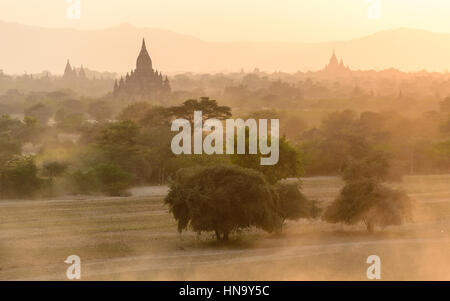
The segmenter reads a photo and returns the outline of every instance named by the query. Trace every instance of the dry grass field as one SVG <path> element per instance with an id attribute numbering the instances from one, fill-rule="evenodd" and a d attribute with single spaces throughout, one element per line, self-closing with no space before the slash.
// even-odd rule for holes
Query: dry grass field
<path id="1" fill-rule="evenodd" d="M 81 257 L 82 280 L 366 280 L 366 258 L 373 254 L 381 256 L 382 280 L 450 280 L 450 175 L 406 177 L 401 186 L 417 201 L 414 222 L 401 226 L 379 229 L 373 234 L 366 233 L 363 226 L 330 225 L 320 221 L 303 220 L 288 223 L 282 235 L 276 235 L 254 230 L 248 230 L 233 236 L 231 242 L 225 245 L 215 242 L 211 234 L 178 233 L 175 222 L 163 202 L 166 187 L 141 188 L 133 190 L 133 196 L 124 198 L 78 197 L 56 200 L 28 200 L 0 201 L 0 280 L 64 280 L 68 265 L 63 261 L 70 255 L 75 254 Z M 342 185 L 338 178 L 330 177 L 303 178 L 303 190 L 307 196 L 321 201 L 324 206 L 335 197 Z"/>

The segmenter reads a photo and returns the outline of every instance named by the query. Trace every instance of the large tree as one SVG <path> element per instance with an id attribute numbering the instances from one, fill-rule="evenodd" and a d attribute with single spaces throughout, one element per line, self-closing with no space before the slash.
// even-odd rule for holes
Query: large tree
<path id="1" fill-rule="evenodd" d="M 38 177 L 38 170 L 33 157 L 21 156 L 15 156 L 14 158 L 8 161 L 5 165 L 0 167 L 0 198 L 7 197 L 15 198 L 19 197 L 32 197 L 43 186 L 44 182 L 41 178 Z"/>
<path id="2" fill-rule="evenodd" d="M 254 226 L 271 232 L 280 228 L 281 224 L 281 219 L 277 212 L 277 198 L 276 194 L 264 178 L 262 174 L 256 171 L 235 166 L 219 166 L 196 169 L 180 170 L 175 181 L 171 184 L 169 193 L 165 199 L 165 203 L 169 205 L 170 210 L 178 222 L 178 230 L 181 232 L 190 226 L 195 232 L 214 231 L 218 240 L 228 240 L 230 233 L 242 229 Z"/>
<path id="3" fill-rule="evenodd" d="M 368 231 L 372 232 L 376 226 L 399 225 L 410 219 L 412 215 L 413 202 L 404 191 L 393 189 L 384 185 L 383 182 L 387 180 L 389 176 L 390 168 L 388 157 L 383 152 L 374 152 L 359 160 L 352 160 L 347 162 L 346 167 L 343 174 L 343 178 L 346 183 L 339 195 L 326 210 L 323 216 L 324 220 L 333 223 L 355 224 L 359 222 L 364 222 Z"/>
<path id="4" fill-rule="evenodd" d="M 232 116 L 230 107 L 218 105 L 217 101 L 207 97 L 203 97 L 199 100 L 193 99 L 186 100 L 182 105 L 170 107 L 169 111 L 171 115 L 177 118 L 182 118 L 188 120 L 192 125 L 194 121 L 194 111 L 202 111 L 203 120 L 215 118 L 221 120 L 228 118 Z"/>
<path id="5" fill-rule="evenodd" d="M 374 231 L 375 226 L 399 225 L 411 219 L 412 215 L 412 201 L 404 192 L 387 187 L 372 179 L 364 179 L 347 183 L 335 201 L 327 208 L 322 219 L 332 223 L 343 223 L 351 225 L 363 222 L 369 232 Z"/>
<path id="6" fill-rule="evenodd" d="M 22 147 L 24 143 L 28 141 L 32 141 L 39 137 L 38 133 L 42 132 L 34 122 L 34 118 L 25 118 L 24 123 L 17 119 L 13 119 L 7 115 L 2 115 L 0 118 L 0 166 L 9 160 L 15 155 L 20 155 L 22 152 Z"/>
<path id="7" fill-rule="evenodd" d="M 136 176 L 134 180 L 143 183 L 150 181 L 152 171 L 150 149 L 139 143 L 140 127 L 132 121 L 120 121 L 120 122 L 102 125 L 96 136 L 95 141 L 96 150 L 102 154 L 99 163 L 112 164 L 117 165 L 126 171 Z"/>

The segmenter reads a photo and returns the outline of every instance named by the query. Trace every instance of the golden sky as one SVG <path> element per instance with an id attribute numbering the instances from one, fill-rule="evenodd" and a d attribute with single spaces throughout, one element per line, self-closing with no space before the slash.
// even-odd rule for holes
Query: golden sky
<path id="1" fill-rule="evenodd" d="M 403 27 L 423 29 L 439 32 L 450 32 L 450 0 L 444 0 L 261 0 L 81 0 L 81 15 L 79 20 L 72 20 L 67 17 L 66 11 L 69 6 L 68 2 L 78 0 L 0 0 L 0 20 L 49 27 L 101 28 L 118 25 L 127 22 L 137 26 L 159 28 L 192 35 L 209 41 L 265 41 L 314 42 L 353 39 L 382 30 Z M 378 14 L 373 14 L 377 2 L 382 4 Z"/>

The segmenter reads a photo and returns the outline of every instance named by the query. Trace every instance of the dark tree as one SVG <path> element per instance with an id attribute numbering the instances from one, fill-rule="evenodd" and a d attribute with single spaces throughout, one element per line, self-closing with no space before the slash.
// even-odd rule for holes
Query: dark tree
<path id="1" fill-rule="evenodd" d="M 138 122 L 139 124 L 148 128 L 159 128 L 164 127 L 170 129 L 171 113 L 171 108 L 166 108 L 159 106 L 154 106 L 149 108 L 143 113 Z"/>
<path id="2" fill-rule="evenodd" d="M 348 161 L 343 173 L 343 178 L 346 183 L 340 194 L 326 210 L 322 218 L 328 222 L 335 223 L 342 222 L 346 224 L 355 224 L 359 222 L 364 222 L 369 232 L 373 231 L 375 226 L 399 225 L 412 217 L 412 201 L 407 194 L 399 190 L 395 190 L 381 184 L 388 179 L 390 174 L 390 164 L 388 156 L 382 152 L 371 152 L 365 157 Z"/>
<path id="3" fill-rule="evenodd" d="M 42 175 L 45 176 L 50 177 L 52 180 L 54 177 L 58 177 L 60 176 L 66 171 L 68 167 L 67 163 L 63 162 L 55 161 L 50 161 L 48 162 L 44 162 L 42 169 Z"/>
<path id="4" fill-rule="evenodd" d="M 298 182 L 280 182 L 275 185 L 275 190 L 278 195 L 278 209 L 279 215 L 283 218 L 283 224 L 285 220 L 297 220 L 301 218 L 317 218 L 320 214 L 321 210 L 318 206 L 316 201 L 307 199 L 300 190 Z"/>
<path id="5" fill-rule="evenodd" d="M 299 151 L 289 144 L 285 137 L 281 137 L 279 140 L 279 161 L 274 165 L 261 165 L 261 161 L 262 154 L 249 154 L 248 149 L 249 139 L 247 130 L 246 147 L 246 154 L 237 154 L 237 139 L 235 135 L 235 154 L 231 156 L 232 163 L 245 168 L 250 168 L 259 171 L 264 174 L 265 177 L 269 183 L 274 184 L 278 181 L 290 177 L 298 177 L 303 173 L 302 164 L 302 157 Z M 269 145 L 271 143 L 268 137 L 269 141 Z"/>
<path id="6" fill-rule="evenodd" d="M 228 240 L 230 233 L 253 226 L 271 232 L 280 228 L 281 224 L 281 219 L 277 212 L 277 206 L 276 195 L 259 172 L 235 166 L 219 166 L 196 169 L 179 170 L 175 181 L 171 184 L 170 191 L 165 200 L 178 223 L 178 230 L 181 232 L 190 226 L 195 232 L 214 231 L 218 240 Z"/>
<path id="7" fill-rule="evenodd" d="M 440 102 L 440 111 L 446 113 L 450 113 L 450 96 L 449 96 L 444 99 L 444 100 Z"/>
<path id="8" fill-rule="evenodd" d="M 152 161 L 150 149 L 144 145 L 140 144 L 138 140 L 140 134 L 141 128 L 132 121 L 122 121 L 108 124 L 107 124 L 101 128 L 95 140 L 97 149 L 102 155 L 102 163 L 111 163 L 120 166 L 123 170 L 136 176 L 135 180 L 141 183 L 149 180 L 152 168 L 151 163 Z"/>
<path id="9" fill-rule="evenodd" d="M 128 120 L 133 121 L 137 123 L 145 116 L 147 112 L 151 107 L 150 103 L 144 102 L 137 102 L 128 106 L 119 114 L 118 119 L 124 121 Z"/>
<path id="10" fill-rule="evenodd" d="M 4 115 L 0 117 L 0 166 L 5 163 L 13 157 L 13 155 L 18 155 L 21 153 L 21 149 L 27 135 L 27 131 L 26 127 L 23 123 L 18 120 L 12 119 L 8 115 Z"/>
<path id="11" fill-rule="evenodd" d="M 4 166 L 0 167 L 0 197 L 10 197 L 14 198 L 21 197 L 32 197 L 42 186 L 44 184 L 42 179 L 38 177 L 38 169 L 32 157 L 18 156 L 7 162 Z"/>
<path id="12" fill-rule="evenodd" d="M 367 230 L 370 232 L 374 231 L 375 226 L 399 225 L 412 218 L 412 200 L 404 192 L 392 189 L 381 184 L 373 179 L 364 179 L 358 181 L 347 183 L 337 198 L 326 210 L 322 218 L 331 223 L 337 223 L 341 222 L 350 225 L 362 222 L 366 225 Z"/>
<path id="13" fill-rule="evenodd" d="M 52 115 L 53 114 L 52 109 L 45 105 L 41 103 L 32 106 L 24 110 L 24 115 L 29 117 L 33 117 L 37 119 L 41 125 L 46 125 L 49 119 Z"/>
<path id="14" fill-rule="evenodd" d="M 95 101 L 97 102 L 92 102 L 89 106 L 88 111 L 89 115 L 93 117 L 96 121 L 100 121 L 107 120 L 111 118 L 113 114 L 113 111 L 111 105 L 106 101 Z"/>
<path id="15" fill-rule="evenodd" d="M 221 120 L 226 119 L 232 116 L 231 112 L 231 108 L 226 106 L 219 106 L 216 100 L 209 99 L 208 97 L 202 97 L 199 101 L 194 99 L 190 99 L 186 101 L 180 106 L 175 106 L 168 108 L 171 115 L 177 118 L 183 118 L 190 121 L 192 125 L 194 121 L 194 111 L 202 111 L 203 120 L 215 118 Z"/>
<path id="16" fill-rule="evenodd" d="M 122 196 L 126 194 L 126 190 L 131 187 L 133 176 L 125 171 L 119 166 L 112 164 L 99 164 L 85 170 L 79 170 L 70 175 L 76 193 L 105 193 L 111 196 Z"/>
<path id="17" fill-rule="evenodd" d="M 378 152 L 374 152 L 366 157 L 359 160 L 350 158 L 346 163 L 342 174 L 344 181 L 350 182 L 353 181 L 358 181 L 364 179 L 372 179 L 376 181 L 384 181 L 388 179 L 389 175 L 390 168 L 390 164 L 388 156 L 386 153 Z"/>

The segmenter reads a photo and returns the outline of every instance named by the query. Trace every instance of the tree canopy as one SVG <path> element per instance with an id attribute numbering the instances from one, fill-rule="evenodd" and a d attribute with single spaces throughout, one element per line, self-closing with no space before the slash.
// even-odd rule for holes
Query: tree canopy
<path id="1" fill-rule="evenodd" d="M 278 212 L 281 217 L 283 221 L 288 220 L 299 220 L 300 218 L 304 218 L 313 219 L 319 217 L 321 210 L 318 206 L 318 202 L 314 200 L 308 200 L 300 190 L 300 185 L 297 181 L 289 182 L 283 181 L 279 181 L 275 186 L 275 190 L 278 196 Z"/>
<path id="2" fill-rule="evenodd" d="M 218 240 L 228 240 L 229 234 L 236 231 L 254 226 L 270 232 L 280 228 L 281 224 L 281 219 L 277 212 L 277 197 L 274 191 L 265 180 L 262 174 L 256 171 L 235 166 L 219 166 L 221 165 L 193 170 L 180 170 L 175 181 L 171 184 L 169 193 L 165 200 L 178 223 L 178 230 L 182 231 L 190 227 L 197 232 L 214 231 Z"/>
<path id="3" fill-rule="evenodd" d="M 404 192 L 387 187 L 371 179 L 366 179 L 358 181 L 352 182 L 345 185 L 340 194 L 336 199 L 326 210 L 322 219 L 332 223 L 337 223 L 341 222 L 350 225 L 363 222 L 369 232 L 373 231 L 375 226 L 400 225 L 412 218 L 412 201 Z"/>

